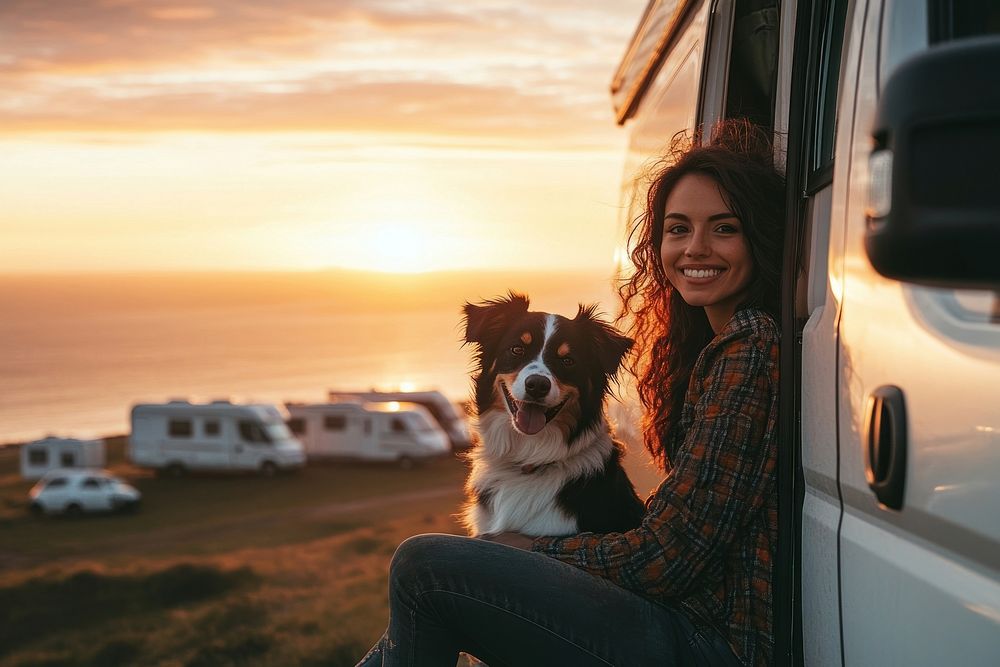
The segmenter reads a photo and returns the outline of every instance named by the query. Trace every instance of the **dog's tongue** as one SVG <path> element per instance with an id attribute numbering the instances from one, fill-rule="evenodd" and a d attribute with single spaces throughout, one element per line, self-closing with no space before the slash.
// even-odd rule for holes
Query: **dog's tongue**
<path id="1" fill-rule="evenodd" d="M 529 435 L 537 433 L 544 428 L 546 423 L 545 414 L 545 408 L 541 405 L 525 403 L 521 403 L 518 407 L 517 413 L 515 419 L 515 423 L 518 429 L 524 433 Z"/>

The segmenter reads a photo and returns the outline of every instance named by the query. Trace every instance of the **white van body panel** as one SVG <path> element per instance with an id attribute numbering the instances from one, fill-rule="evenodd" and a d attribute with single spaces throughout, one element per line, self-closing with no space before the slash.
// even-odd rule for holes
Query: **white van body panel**
<path id="1" fill-rule="evenodd" d="M 414 460 L 444 455 L 450 451 L 451 445 L 448 435 L 424 407 L 414 404 L 391 402 L 387 403 L 354 403 L 286 404 L 290 418 L 299 421 L 298 431 L 309 459 L 352 459 L 370 461 L 398 461 L 402 459 Z"/>
<path id="2" fill-rule="evenodd" d="M 882 277 L 871 266 L 864 248 L 870 140 L 880 81 L 891 75 L 891 68 L 880 72 L 879 53 L 898 65 L 901 50 L 909 53 L 928 48 L 926 19 L 921 27 L 912 7 L 871 2 L 856 94 L 842 96 L 856 101 L 853 150 L 837 159 L 851 165 L 844 267 L 844 311 L 840 327 L 841 356 L 839 409 L 841 480 L 844 514 L 841 536 L 841 580 L 844 664 L 938 665 L 958 661 L 965 665 L 996 665 L 1000 660 L 1000 498 L 996 481 L 1000 468 L 1000 405 L 995 393 L 1000 381 L 1000 325 L 943 318 L 939 309 L 926 307 L 953 291 L 915 287 Z M 866 480 L 868 398 L 876 388 L 888 385 L 902 388 L 907 418 L 907 469 L 903 510 L 889 510 L 877 502 Z M 962 329 L 977 333 L 978 343 L 957 332 Z M 889 633 L 882 620 L 892 619 Z M 893 38 L 903 44 L 893 49 Z"/>
<path id="3" fill-rule="evenodd" d="M 270 466 L 279 469 L 301 468 L 305 460 L 302 444 L 291 435 L 284 423 L 284 416 L 275 406 L 266 404 L 242 405 L 221 401 L 198 405 L 185 401 L 172 401 L 164 404 L 145 404 L 133 406 L 131 417 L 131 433 L 129 439 L 129 456 L 134 465 L 160 469 L 175 467 L 192 470 L 255 471 Z M 186 435 L 170 433 L 170 421 L 190 424 L 190 433 Z"/>
<path id="4" fill-rule="evenodd" d="M 350 402 L 359 403 L 400 402 L 422 406 L 428 410 L 432 417 L 448 436 L 454 450 L 465 449 L 472 445 L 472 433 L 467 419 L 444 394 L 437 390 L 418 391 L 343 391 L 329 390 L 327 399 L 332 403 Z"/>
<path id="5" fill-rule="evenodd" d="M 26 480 L 40 480 L 48 471 L 80 468 L 99 469 L 104 467 L 106 459 L 105 444 L 104 440 L 84 440 L 51 436 L 27 443 L 20 447 L 20 470 L 22 478 Z"/>

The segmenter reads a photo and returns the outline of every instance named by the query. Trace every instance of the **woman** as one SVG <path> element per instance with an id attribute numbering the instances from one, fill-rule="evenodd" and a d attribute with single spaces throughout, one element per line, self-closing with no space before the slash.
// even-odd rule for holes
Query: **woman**
<path id="1" fill-rule="evenodd" d="M 761 131 L 744 122 L 730 121 L 716 128 L 716 138 L 706 145 L 675 150 L 650 187 L 645 211 L 633 233 L 635 273 L 621 289 L 624 313 L 631 313 L 630 332 L 639 351 L 633 368 L 646 414 L 644 443 L 667 476 L 646 502 L 647 513 L 640 527 L 626 533 L 531 538 L 511 532 L 484 540 L 444 535 L 416 536 L 400 545 L 390 569 L 390 622 L 385 636 L 359 665 L 454 665 L 459 651 L 475 655 L 490 665 L 767 665 L 773 654 L 771 580 L 777 533 L 775 470 L 777 452 L 778 330 L 774 320 L 778 304 L 784 189 Z"/>

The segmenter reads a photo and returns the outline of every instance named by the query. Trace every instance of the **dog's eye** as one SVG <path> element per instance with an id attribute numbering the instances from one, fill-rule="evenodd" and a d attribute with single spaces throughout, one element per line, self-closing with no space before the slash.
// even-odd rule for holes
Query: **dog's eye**
<path id="1" fill-rule="evenodd" d="M 511 347 L 510 351 L 512 355 L 517 356 L 522 356 L 525 351 L 524 347 L 520 345 L 516 345 Z"/>
<path id="2" fill-rule="evenodd" d="M 575 360 L 571 357 L 566 356 L 568 357 L 563 357 L 562 356 L 561 361 L 563 365 L 569 367 L 574 365 L 575 364 Z"/>

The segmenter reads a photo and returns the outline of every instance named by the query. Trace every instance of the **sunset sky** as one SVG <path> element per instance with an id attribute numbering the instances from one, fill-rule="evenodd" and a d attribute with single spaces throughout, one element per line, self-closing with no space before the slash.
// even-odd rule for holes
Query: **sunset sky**
<path id="1" fill-rule="evenodd" d="M 0 4 L 0 203 L 0 266 L 4 272 L 346 268 L 401 272 L 468 268 L 611 269 L 626 132 L 613 123 L 608 85 L 647 0 L 536 0 L 531 2 L 414 0 L 211 0 L 183 2 L 127 0 L 6 0 Z"/>

